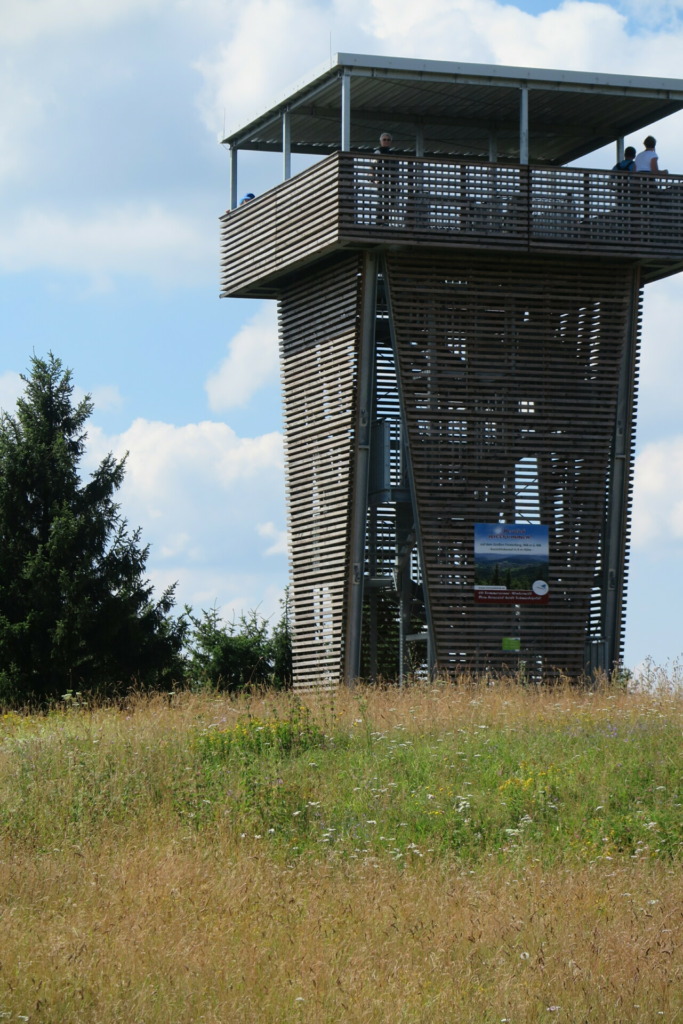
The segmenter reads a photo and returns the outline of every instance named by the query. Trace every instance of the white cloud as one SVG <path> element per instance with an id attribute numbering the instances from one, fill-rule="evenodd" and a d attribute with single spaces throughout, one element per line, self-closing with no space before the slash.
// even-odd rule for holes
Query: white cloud
<path id="1" fill-rule="evenodd" d="M 161 8 L 161 0 L 3 0 L 0 22 L 0 44 L 26 44 L 42 36 L 67 35 L 83 31 L 102 30 L 131 15 L 138 16 L 147 11 Z"/>
<path id="2" fill-rule="evenodd" d="M 217 371 L 209 375 L 205 385 L 211 411 L 218 412 L 246 405 L 257 390 L 277 379 L 278 369 L 278 337 L 276 303 L 265 303 L 245 326 L 237 333 L 228 345 L 228 354 Z"/>
<path id="3" fill-rule="evenodd" d="M 240 6 L 240 14 L 227 42 L 222 44 L 213 55 L 203 57 L 194 64 L 206 81 L 200 105 L 205 123 L 213 134 L 220 135 L 226 119 L 226 129 L 231 130 L 269 107 L 292 83 L 329 59 L 331 33 L 339 38 L 346 33 L 351 37 L 360 35 L 351 6 L 323 5 L 305 0 L 252 0 Z"/>
<path id="4" fill-rule="evenodd" d="M 639 412 L 641 418 L 660 418 L 669 415 L 680 422 L 680 383 L 683 376 L 683 347 L 681 343 L 681 326 L 683 322 L 683 283 L 678 276 L 645 287 L 643 334 L 640 381 L 640 390 L 644 397 Z"/>
<path id="5" fill-rule="evenodd" d="M 649 20 L 644 19 L 643 4 L 637 5 L 647 27 L 633 32 L 626 15 L 614 5 L 588 0 L 567 0 L 551 10 L 531 15 L 516 5 L 488 0 L 425 0 L 417 6 L 413 0 L 343 0 L 323 6 L 302 0 L 253 0 L 243 5 L 228 40 L 212 55 L 207 54 L 194 64 L 204 77 L 205 87 L 200 103 L 204 119 L 212 133 L 220 134 L 224 121 L 230 131 L 273 104 L 291 85 L 327 61 L 331 49 L 409 57 L 648 75 L 679 76 L 683 26 L 671 16 L 672 4 L 656 2 L 648 5 Z"/>
<path id="6" fill-rule="evenodd" d="M 78 385 L 74 385 L 73 400 L 77 403 L 81 402 L 88 394 L 97 412 L 116 410 L 123 406 L 124 400 L 118 387 L 114 385 L 105 385 L 94 388 L 88 393 Z"/>
<path id="7" fill-rule="evenodd" d="M 257 532 L 262 537 L 273 540 L 272 545 L 263 552 L 267 556 L 278 554 L 283 554 L 287 555 L 289 551 L 289 534 L 287 530 L 278 530 L 273 522 L 268 522 L 257 525 Z"/>
<path id="8" fill-rule="evenodd" d="M 21 81 L 12 67 L 8 63 L 0 67 L 0 89 L 3 99 L 0 109 L 0 181 L 16 178 L 25 164 L 28 150 L 27 143 L 33 133 L 37 133 L 45 114 L 44 98 L 32 83 Z"/>
<path id="9" fill-rule="evenodd" d="M 143 542 L 150 543 L 149 576 L 159 590 L 178 579 L 178 602 L 192 604 L 195 608 L 219 605 L 244 610 L 257 607 L 266 592 L 279 594 L 287 579 L 286 547 L 282 542 L 282 531 L 277 524 L 283 517 L 284 484 L 282 438 L 278 432 L 251 438 L 240 438 L 227 424 L 209 421 L 178 427 L 168 423 L 138 419 L 121 435 L 107 436 L 98 428 L 90 428 L 86 468 L 93 469 L 109 450 L 119 457 L 128 452 L 125 477 L 119 495 L 122 511 L 132 527 L 141 526 Z M 278 608 L 275 597 L 267 614 Z"/>
<path id="10" fill-rule="evenodd" d="M 200 271 L 204 276 L 215 259 L 211 235 L 205 228 L 184 216 L 173 214 L 156 205 L 136 206 L 132 204 L 106 210 L 92 217 L 70 218 L 59 212 L 35 210 L 26 211 L 11 224 L 4 225 L 0 240 L 0 270 L 15 272 L 43 268 L 76 272 L 86 275 L 101 287 L 109 287 L 111 274 L 137 274 L 165 285 L 197 278 Z"/>
<path id="11" fill-rule="evenodd" d="M 178 427 L 168 423 L 149 421 L 139 417 L 124 434 L 107 439 L 96 428 L 89 446 L 93 452 L 109 448 L 120 455 L 129 450 L 125 486 L 148 515 L 170 515 L 172 503 L 192 502 L 196 484 L 209 485 L 214 492 L 222 492 L 237 496 L 232 489 L 240 485 L 240 504 L 248 503 L 248 486 L 250 481 L 260 482 L 263 475 L 280 477 L 283 461 L 281 434 L 275 432 L 254 438 L 239 438 L 227 424 L 208 421 Z M 211 515 L 211 508 L 206 508 L 207 515 Z M 253 518 L 253 509 L 248 514 Z"/>
<path id="12" fill-rule="evenodd" d="M 94 388 L 91 393 L 91 397 L 95 408 L 98 412 L 119 409 L 123 404 L 123 398 L 117 386 L 113 385 L 105 385 L 103 386 Z"/>
<path id="13" fill-rule="evenodd" d="M 640 548 L 652 545 L 669 545 L 671 541 L 683 538 L 683 436 L 679 435 L 646 445 L 636 459 L 634 485 L 633 548 Z"/>
<path id="14" fill-rule="evenodd" d="M 0 375 L 0 411 L 4 411 L 14 415 L 17 400 L 23 393 L 25 385 L 20 376 L 20 374 L 13 371 L 6 371 Z"/>

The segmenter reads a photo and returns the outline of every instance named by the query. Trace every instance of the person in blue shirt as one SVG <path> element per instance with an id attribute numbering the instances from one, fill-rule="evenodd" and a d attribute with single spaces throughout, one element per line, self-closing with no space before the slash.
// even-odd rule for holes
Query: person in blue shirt
<path id="1" fill-rule="evenodd" d="M 624 154 L 624 159 L 615 164 L 613 168 L 614 171 L 625 171 L 632 174 L 636 169 L 636 151 L 634 146 L 625 147 Z"/>

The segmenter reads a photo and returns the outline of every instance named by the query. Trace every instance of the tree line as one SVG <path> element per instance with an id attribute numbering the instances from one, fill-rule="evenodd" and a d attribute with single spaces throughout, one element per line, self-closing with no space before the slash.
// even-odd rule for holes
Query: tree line
<path id="1" fill-rule="evenodd" d="M 87 439 L 85 426 L 94 409 L 89 395 L 75 403 L 72 373 L 52 353 L 45 359 L 33 356 L 14 415 L 4 411 L 0 419 L 0 705 L 50 701 L 77 690 L 108 698 L 134 688 L 167 689 L 184 684 L 233 690 L 256 684 L 285 686 L 291 683 L 291 644 L 288 603 L 285 597 L 281 620 L 273 627 L 254 610 L 224 623 L 215 607 L 196 615 L 190 607 L 176 613 L 175 584 L 157 596 L 145 573 L 150 547 L 143 544 L 140 529 L 130 529 L 115 496 L 124 479 L 126 458 L 118 460 L 110 452 L 84 482 L 79 471 Z"/>

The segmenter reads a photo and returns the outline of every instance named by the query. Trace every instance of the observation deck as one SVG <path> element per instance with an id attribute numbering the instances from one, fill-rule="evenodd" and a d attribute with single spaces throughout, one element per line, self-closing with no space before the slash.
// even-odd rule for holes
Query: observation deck
<path id="1" fill-rule="evenodd" d="M 317 261 L 340 250 L 378 246 L 486 250 L 619 258 L 641 262 L 643 284 L 678 272 L 683 266 L 683 174 L 656 178 L 594 169 L 541 167 L 384 156 L 379 159 L 352 153 L 336 153 L 250 202 L 222 215 L 222 296 L 276 298 L 284 282 L 309 261 Z M 377 183 L 378 165 L 383 178 Z"/>

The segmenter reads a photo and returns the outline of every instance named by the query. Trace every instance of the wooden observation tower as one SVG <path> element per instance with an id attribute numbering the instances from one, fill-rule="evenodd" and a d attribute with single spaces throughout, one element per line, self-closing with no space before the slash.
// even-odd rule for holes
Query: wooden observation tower
<path id="1" fill-rule="evenodd" d="M 683 269 L 683 176 L 632 175 L 570 164 L 609 144 L 617 145 L 610 165 L 623 154 L 624 136 L 640 145 L 643 129 L 683 107 L 683 81 L 338 54 L 326 68 L 225 140 L 230 149 L 231 209 L 222 217 L 222 295 L 278 299 L 284 400 L 293 611 L 295 686 L 305 687 L 420 668 L 451 672 L 523 669 L 532 679 L 558 671 L 574 676 L 617 665 L 622 657 L 642 286 Z M 284 181 L 247 204 L 236 208 L 238 150 L 281 151 Z M 319 157 L 300 173 L 291 175 L 291 154 Z M 394 136 L 389 154 L 374 154 L 381 131 Z"/>

